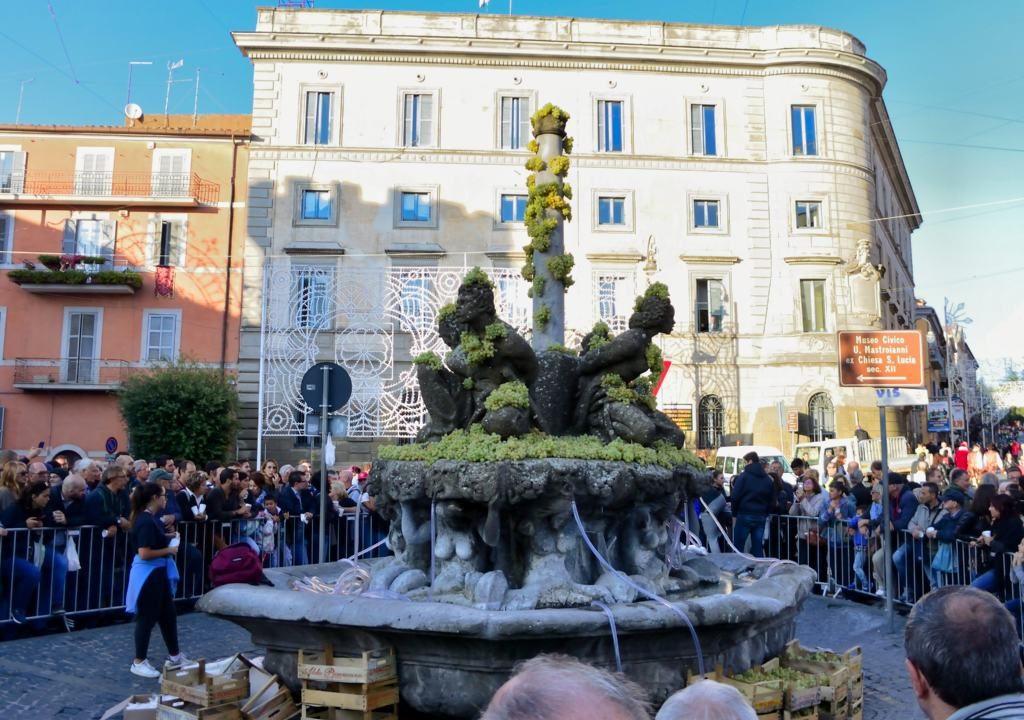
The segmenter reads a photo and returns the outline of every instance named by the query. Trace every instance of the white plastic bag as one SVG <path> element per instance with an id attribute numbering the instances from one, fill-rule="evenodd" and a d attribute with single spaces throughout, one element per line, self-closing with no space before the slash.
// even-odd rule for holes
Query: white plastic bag
<path id="1" fill-rule="evenodd" d="M 68 572 L 75 572 L 80 570 L 81 568 L 80 560 L 73 534 L 72 533 L 68 533 L 65 553 L 68 566 Z"/>

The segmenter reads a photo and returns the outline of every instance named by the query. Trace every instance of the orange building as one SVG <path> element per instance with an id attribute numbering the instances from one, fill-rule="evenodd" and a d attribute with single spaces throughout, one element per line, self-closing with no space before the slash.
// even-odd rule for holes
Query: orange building
<path id="1" fill-rule="evenodd" d="M 44 443 L 49 455 L 104 457 L 107 438 L 115 438 L 121 450 L 129 444 L 113 393 L 126 376 L 160 362 L 186 358 L 233 374 L 237 362 L 250 116 L 244 115 L 157 116 L 126 122 L 126 127 L 0 125 L 0 405 L 3 409 L 1 447 L 24 451 Z"/>

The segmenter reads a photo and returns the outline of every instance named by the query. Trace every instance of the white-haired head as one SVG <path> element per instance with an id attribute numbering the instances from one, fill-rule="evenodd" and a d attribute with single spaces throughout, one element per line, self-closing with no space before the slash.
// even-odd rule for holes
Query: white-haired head
<path id="1" fill-rule="evenodd" d="M 644 692 L 639 686 L 623 677 L 563 655 L 542 655 L 519 665 L 514 676 L 497 691 L 480 720 L 592 720 L 596 718 L 612 720 L 648 720 L 650 716 Z"/>
<path id="2" fill-rule="evenodd" d="M 654 720 L 757 720 L 757 715 L 742 694 L 731 686 L 710 680 L 704 680 L 691 685 L 669 697 L 657 714 Z"/>

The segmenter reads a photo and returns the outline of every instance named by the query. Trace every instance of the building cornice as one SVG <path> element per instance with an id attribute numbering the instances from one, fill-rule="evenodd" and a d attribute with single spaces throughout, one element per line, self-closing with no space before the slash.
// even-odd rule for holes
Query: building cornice
<path id="1" fill-rule="evenodd" d="M 734 255 L 695 255 L 683 254 L 678 257 L 685 262 L 692 264 L 710 264 L 729 265 L 741 263 L 741 258 Z"/>
<path id="2" fill-rule="evenodd" d="M 839 265 L 845 262 L 842 257 L 829 255 L 803 255 L 801 256 L 787 256 L 783 258 L 785 263 L 789 265 Z"/>
<path id="3" fill-rule="evenodd" d="M 426 42 L 400 47 L 377 43 L 363 47 L 348 42 L 320 41 L 318 36 L 295 35 L 287 38 L 276 35 L 270 40 L 255 33 L 236 33 L 235 38 L 240 48 L 252 61 L 327 62 L 437 65 L 459 65 L 506 68 L 534 68 L 578 71 L 586 70 L 718 76 L 761 77 L 786 75 L 817 76 L 846 80 L 863 86 L 874 96 L 880 94 L 886 80 L 884 71 L 876 64 L 862 57 L 838 52 L 778 50 L 765 53 L 727 50 L 660 48 L 634 52 L 615 46 L 595 46 L 551 43 L 497 42 L 485 47 L 474 45 L 456 46 Z"/>
<path id="4" fill-rule="evenodd" d="M 813 161 L 802 159 L 798 161 L 788 158 L 758 160 L 746 158 L 703 157 L 621 154 L 573 153 L 573 163 L 576 168 L 639 169 L 706 172 L 762 172 L 766 166 L 777 165 L 791 171 L 814 173 L 826 172 L 853 176 L 866 181 L 873 181 L 873 170 L 869 167 L 846 161 L 824 158 Z M 523 153 L 498 150 L 477 150 L 422 148 L 371 148 L 318 146 L 316 150 L 310 150 L 307 145 L 252 145 L 249 154 L 250 162 L 259 160 L 286 161 L 316 160 L 318 166 L 330 162 L 389 162 L 506 165 L 520 167 L 524 161 Z"/>
<path id="5" fill-rule="evenodd" d="M 628 250 L 619 252 L 610 251 L 606 252 L 594 252 L 586 253 L 587 259 L 593 262 L 632 263 L 636 263 L 643 259 L 643 255 L 635 250 Z"/>

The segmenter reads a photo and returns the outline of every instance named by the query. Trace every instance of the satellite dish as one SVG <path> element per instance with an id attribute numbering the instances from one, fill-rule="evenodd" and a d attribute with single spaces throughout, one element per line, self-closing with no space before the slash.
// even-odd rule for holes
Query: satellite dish
<path id="1" fill-rule="evenodd" d="M 127 118 L 132 120 L 136 120 L 142 118 L 143 112 L 141 106 L 135 103 L 129 103 L 124 108 L 124 113 Z"/>

